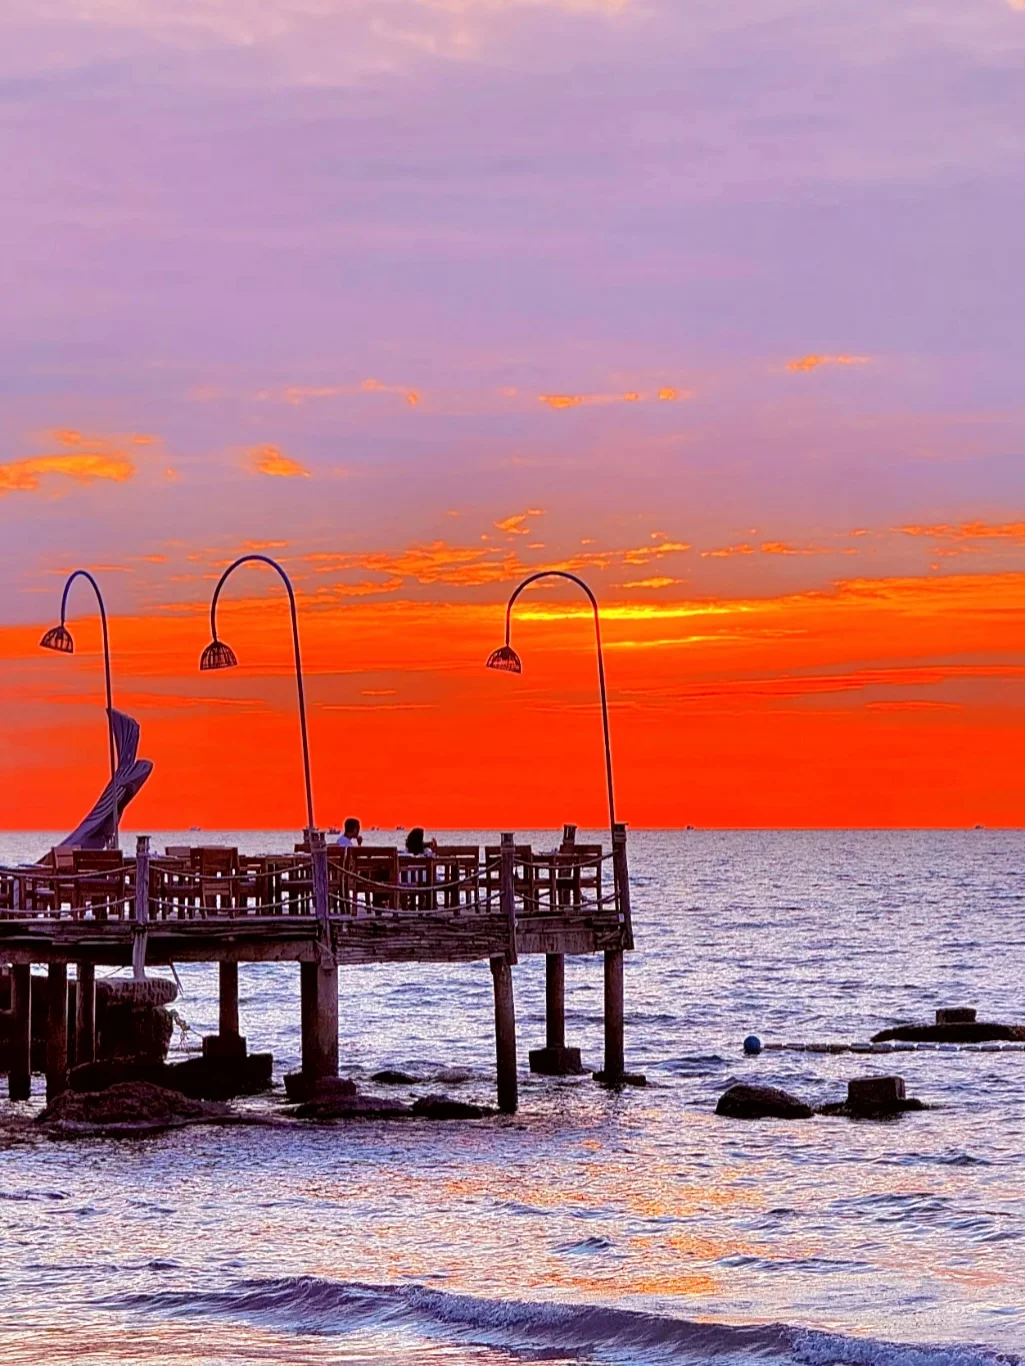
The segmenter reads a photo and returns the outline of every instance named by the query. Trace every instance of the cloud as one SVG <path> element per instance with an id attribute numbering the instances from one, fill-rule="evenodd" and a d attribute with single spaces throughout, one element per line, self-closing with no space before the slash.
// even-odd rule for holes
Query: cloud
<path id="1" fill-rule="evenodd" d="M 800 546 L 785 542 L 777 541 L 766 541 L 761 544 L 760 549 L 763 554 L 782 556 L 806 556 L 832 553 L 828 548 L 817 546 Z"/>
<path id="2" fill-rule="evenodd" d="M 658 576 L 650 578 L 625 582 L 620 586 L 625 589 L 658 589 L 683 583 L 683 579 L 665 576 Z"/>
<path id="3" fill-rule="evenodd" d="M 136 465 L 126 452 L 105 437 L 88 435 L 73 429 L 57 429 L 49 435 L 62 450 L 58 453 L 35 456 L 0 464 L 0 498 L 11 492 L 25 492 L 37 490 L 42 480 L 52 476 L 61 476 L 83 484 L 97 481 L 126 482 L 136 474 Z M 132 434 L 126 440 L 137 445 L 147 445 L 156 441 L 153 437 Z"/>
<path id="4" fill-rule="evenodd" d="M 664 387 L 653 393 L 646 393 L 631 391 L 625 393 L 567 394 L 540 394 L 538 402 L 557 410 L 587 406 L 599 406 L 624 403 L 687 401 L 694 396 L 694 392 L 673 387 Z"/>
<path id="5" fill-rule="evenodd" d="M 746 543 L 706 550 L 700 552 L 701 558 L 728 558 L 743 555 L 749 555 L 754 553 L 753 547 Z"/>
<path id="6" fill-rule="evenodd" d="M 302 465 L 282 453 L 278 447 L 272 444 L 250 448 L 247 454 L 254 469 L 261 474 L 273 477 L 296 478 L 310 478 L 310 472 Z"/>
<path id="7" fill-rule="evenodd" d="M 416 406 L 420 401 L 420 393 L 413 389 L 400 385 L 390 385 L 371 378 L 363 381 L 360 386 L 361 391 L 366 392 L 386 393 L 401 395 L 409 406 Z"/>
<path id="8" fill-rule="evenodd" d="M 959 542 L 970 542 L 980 540 L 992 540 L 1005 541 L 1017 544 L 1025 544 L 1025 521 L 992 524 L 974 521 L 959 524 L 905 525 L 897 529 L 907 536 Z M 1022 7 L 1025 8 L 1025 0 L 1022 0 Z"/>
<path id="9" fill-rule="evenodd" d="M 870 362 L 870 357 L 841 354 L 828 355 L 824 354 L 808 354 L 787 362 L 786 369 L 791 372 L 808 372 L 824 366 L 851 366 L 864 365 Z"/>
<path id="10" fill-rule="evenodd" d="M 507 517 L 494 523 L 496 528 L 510 535 L 530 535 L 530 529 L 526 524 L 527 519 L 544 515 L 544 509 L 533 508 L 522 513 Z"/>

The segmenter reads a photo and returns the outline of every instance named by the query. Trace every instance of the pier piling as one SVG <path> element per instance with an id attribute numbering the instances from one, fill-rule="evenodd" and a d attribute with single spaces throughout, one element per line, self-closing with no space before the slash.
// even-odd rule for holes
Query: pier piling
<path id="1" fill-rule="evenodd" d="M 68 980 L 66 962 L 50 962 L 48 966 L 47 996 L 48 1000 L 46 1052 L 46 1093 L 48 1102 L 67 1089 L 68 1061 Z"/>
<path id="2" fill-rule="evenodd" d="M 515 1113 L 518 1106 L 518 1091 L 515 1014 L 514 998 L 511 967 L 505 957 L 494 957 L 490 960 L 494 991 L 498 1106 L 502 1113 Z"/>
<path id="3" fill-rule="evenodd" d="M 302 1053 L 302 1072 L 312 1078 L 337 1076 L 339 1068 L 338 1028 L 338 966 L 323 966 L 318 962 L 302 962 L 300 966 Z"/>
<path id="4" fill-rule="evenodd" d="M 223 1038 L 236 1037 L 240 1034 L 239 1017 L 239 997 L 238 966 L 237 962 L 221 961 L 219 967 L 219 1035 Z"/>
<path id="5" fill-rule="evenodd" d="M 95 1027 L 96 1011 L 95 966 L 91 963 L 79 962 L 77 966 L 75 1032 L 75 1056 L 76 1066 L 95 1060 L 96 1031 Z"/>
<path id="6" fill-rule="evenodd" d="M 604 1059 L 603 1080 L 608 1084 L 615 1084 L 623 1079 L 625 1069 L 624 1038 L 624 985 L 623 981 L 624 955 L 621 949 L 604 951 Z"/>
<path id="7" fill-rule="evenodd" d="M 32 987 L 31 968 L 29 964 L 15 963 L 12 967 L 12 1020 L 8 1083 L 9 1099 L 14 1100 L 25 1100 L 31 1097 L 31 995 Z"/>

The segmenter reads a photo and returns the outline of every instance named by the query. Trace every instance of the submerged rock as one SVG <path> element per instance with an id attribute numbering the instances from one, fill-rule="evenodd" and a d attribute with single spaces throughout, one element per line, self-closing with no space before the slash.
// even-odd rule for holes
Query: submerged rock
<path id="1" fill-rule="evenodd" d="M 311 1100 L 299 1105 L 294 1112 L 297 1118 L 319 1120 L 350 1119 L 378 1119 L 407 1117 L 412 1114 L 411 1108 L 400 1103 L 354 1093 L 350 1094 L 339 1094 Z"/>
<path id="2" fill-rule="evenodd" d="M 416 1085 L 419 1079 L 403 1071 L 391 1069 L 384 1069 L 373 1074 L 371 1078 L 372 1082 L 382 1085 Z"/>
<path id="3" fill-rule="evenodd" d="M 486 1117 L 496 1112 L 490 1108 L 455 1100 L 444 1095 L 428 1095 L 415 1101 L 412 1107 L 412 1113 L 419 1117 L 440 1120 Z"/>
<path id="4" fill-rule="evenodd" d="M 255 1094 L 271 1087 L 272 1054 L 264 1053 L 224 1061 L 207 1057 L 195 1057 L 175 1065 L 130 1058 L 118 1058 L 86 1064 L 70 1069 L 69 1084 L 72 1092 L 80 1094 L 105 1090 L 125 1083 L 146 1083 L 198 1099 L 227 1100 L 236 1096 Z"/>
<path id="5" fill-rule="evenodd" d="M 175 1091 L 145 1082 L 122 1082 L 98 1092 L 64 1092 L 49 1103 L 39 1116 L 37 1122 L 61 1132 L 88 1134 L 118 1134 L 150 1131 L 227 1116 L 228 1107 L 186 1097 Z"/>
<path id="6" fill-rule="evenodd" d="M 783 1090 L 772 1086 L 739 1083 L 732 1086 L 720 1097 L 716 1107 L 716 1114 L 730 1118 L 747 1119 L 777 1118 L 782 1119 L 795 1119 L 812 1118 L 814 1111 L 798 1098 Z"/>
<path id="7" fill-rule="evenodd" d="M 300 1071 L 285 1075 L 284 1082 L 287 1097 L 291 1101 L 300 1103 L 315 1100 L 323 1101 L 356 1097 L 357 1092 L 356 1084 L 352 1080 L 335 1076 L 316 1078 Z"/>
<path id="8" fill-rule="evenodd" d="M 1025 1042 L 1025 1026 L 971 1021 L 926 1025 L 906 1025 L 884 1030 L 873 1036 L 871 1043 L 882 1043 L 891 1041 L 953 1043 L 979 1043 L 997 1041 L 1010 1041 Z"/>

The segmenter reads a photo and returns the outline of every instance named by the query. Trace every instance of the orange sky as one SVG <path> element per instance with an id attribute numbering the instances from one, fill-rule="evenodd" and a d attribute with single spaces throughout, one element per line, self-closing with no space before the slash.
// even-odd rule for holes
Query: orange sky
<path id="1" fill-rule="evenodd" d="M 605 633 L 619 815 L 634 825 L 990 825 L 1022 823 L 1025 661 L 1016 645 L 1025 624 L 1025 574 L 1007 573 L 857 580 L 785 597 L 606 604 Z M 503 826 L 598 824 L 605 818 L 601 739 L 590 621 L 563 589 L 519 600 L 512 636 L 525 662 L 520 678 L 487 672 L 482 661 L 503 636 L 502 605 L 409 602 L 306 605 L 302 621 L 318 820 L 328 825 L 355 811 L 370 825 Z M 131 825 L 152 828 L 302 825 L 303 793 L 284 594 L 231 600 L 227 590 L 219 630 L 241 658 L 238 671 L 200 675 L 195 667 L 209 630 L 202 605 L 112 620 L 116 702 L 142 721 L 142 753 L 156 761 L 155 774 L 132 810 Z M 72 623 L 79 652 L 69 659 L 37 650 L 43 622 L 1 630 L 3 733 L 0 827 L 71 827 L 98 792 L 105 765 L 97 627 L 88 619 Z"/>

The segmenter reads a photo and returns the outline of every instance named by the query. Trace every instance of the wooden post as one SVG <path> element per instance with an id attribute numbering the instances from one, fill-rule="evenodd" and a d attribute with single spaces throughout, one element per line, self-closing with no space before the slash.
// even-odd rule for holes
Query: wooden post
<path id="1" fill-rule="evenodd" d="M 219 966 L 219 1036 L 223 1039 L 229 1037 L 236 1037 L 240 1034 L 239 1011 L 238 963 L 234 962 L 220 961 Z"/>
<path id="2" fill-rule="evenodd" d="M 306 833 L 311 854 L 314 907 L 324 941 L 330 943 L 328 870 L 326 840 L 323 831 L 310 829 Z"/>
<path id="3" fill-rule="evenodd" d="M 604 1066 L 602 1080 L 607 1083 L 615 1084 L 621 1081 L 625 1072 L 624 1049 L 624 999 L 623 976 L 624 957 L 622 949 L 605 950 L 604 961 Z"/>
<path id="4" fill-rule="evenodd" d="M 616 899 L 622 931 L 623 948 L 630 950 L 634 948 L 627 853 L 627 843 L 626 824 L 616 823 L 613 828 L 613 868 Z"/>
<path id="5" fill-rule="evenodd" d="M 577 825 L 572 823 L 565 823 L 563 829 L 563 833 L 562 846 L 564 850 L 571 849 L 575 844 L 577 829 Z"/>
<path id="6" fill-rule="evenodd" d="M 507 964 L 517 963 L 515 888 L 515 841 L 513 832 L 503 832 L 501 836 L 500 857 L 500 906 L 506 918 L 508 929 L 508 942 L 505 957 Z"/>
<path id="7" fill-rule="evenodd" d="M 494 991 L 498 1105 L 500 1112 L 510 1114 L 516 1112 L 518 1104 L 515 1010 L 511 968 L 505 957 L 494 957 L 490 960 Z"/>
<path id="8" fill-rule="evenodd" d="M 546 1047 L 550 1050 L 563 1050 L 565 1046 L 565 956 L 561 954 L 546 954 Z"/>
<path id="9" fill-rule="evenodd" d="M 67 964 L 63 962 L 51 962 L 48 966 L 48 1005 L 46 1051 L 46 1093 L 48 1102 L 67 1089 L 68 1051 L 67 1011 L 68 1007 Z"/>
<path id="10" fill-rule="evenodd" d="M 17 963 L 12 966 L 12 1010 L 8 1085 L 9 1097 L 12 1101 L 29 1099 L 31 1095 L 31 998 L 32 982 L 30 965 Z"/>
<path id="11" fill-rule="evenodd" d="M 79 962 L 77 966 L 75 1036 L 75 1051 L 76 1065 L 92 1062 L 95 1058 L 95 1003 L 96 999 L 95 978 L 95 966 L 91 963 Z"/>
<path id="12" fill-rule="evenodd" d="M 308 1076 L 318 1078 L 338 1075 L 338 966 L 324 966 L 319 962 L 304 962 L 300 964 L 301 984 L 302 1072 Z"/>
<path id="13" fill-rule="evenodd" d="M 137 839 L 133 936 L 133 978 L 139 981 L 145 980 L 145 969 L 149 902 L 150 836 L 140 835 Z"/>

